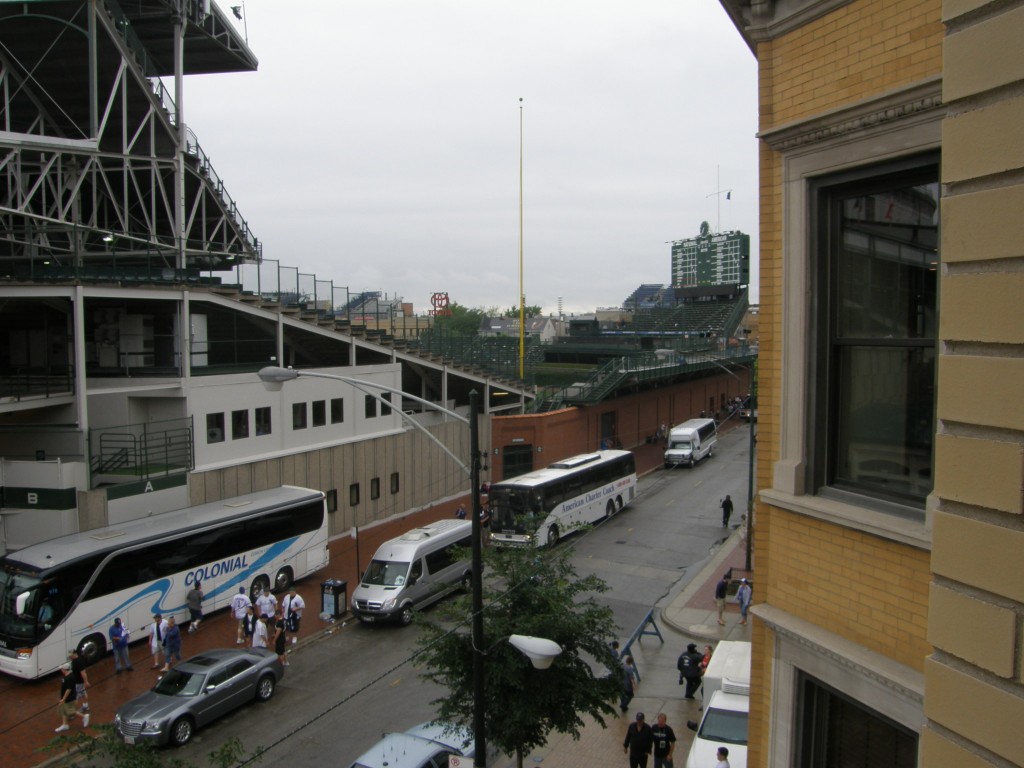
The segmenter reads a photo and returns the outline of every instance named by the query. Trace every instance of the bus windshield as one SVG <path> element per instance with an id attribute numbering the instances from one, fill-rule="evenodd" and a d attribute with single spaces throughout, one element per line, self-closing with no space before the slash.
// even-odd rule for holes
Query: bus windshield
<path id="1" fill-rule="evenodd" d="M 492 529 L 508 532 L 523 533 L 533 533 L 543 518 L 544 511 L 541 497 L 537 491 L 524 488 L 492 486 L 489 502 Z"/>
<path id="2" fill-rule="evenodd" d="M 374 559 L 361 580 L 363 584 L 395 587 L 403 585 L 406 579 L 410 563 L 406 562 L 388 561 Z"/>
<path id="3" fill-rule="evenodd" d="M 28 644 L 37 642 L 47 635 L 62 618 L 62 613 L 55 589 L 35 575 L 8 567 L 0 571 L 0 637 L 7 642 L 9 648 L 12 644 Z"/>

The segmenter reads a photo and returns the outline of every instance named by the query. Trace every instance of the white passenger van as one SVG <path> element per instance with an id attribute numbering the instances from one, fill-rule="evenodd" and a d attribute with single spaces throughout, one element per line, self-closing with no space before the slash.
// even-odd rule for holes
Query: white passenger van
<path id="1" fill-rule="evenodd" d="M 717 426 L 714 419 L 699 418 L 686 421 L 672 428 L 669 434 L 667 447 L 664 453 L 664 465 L 666 469 L 685 464 L 691 467 L 706 457 L 712 455 L 714 448 L 717 443 Z"/>
<path id="2" fill-rule="evenodd" d="M 716 646 L 703 678 L 704 713 L 700 723 L 688 720 L 687 725 L 696 732 L 686 763 L 686 768 L 701 768 L 715 764 L 717 748 L 725 745 L 729 751 L 728 757 L 731 768 L 746 768 L 749 712 L 751 653 L 751 642 L 723 641 Z"/>
<path id="3" fill-rule="evenodd" d="M 438 521 L 412 530 L 380 546 L 352 594 L 351 611 L 361 621 L 369 623 L 395 619 L 405 626 L 411 622 L 413 609 L 431 604 L 460 586 L 469 589 L 471 566 L 468 559 L 457 559 L 461 547 L 468 553 L 472 542 L 471 521 L 452 519 Z"/>

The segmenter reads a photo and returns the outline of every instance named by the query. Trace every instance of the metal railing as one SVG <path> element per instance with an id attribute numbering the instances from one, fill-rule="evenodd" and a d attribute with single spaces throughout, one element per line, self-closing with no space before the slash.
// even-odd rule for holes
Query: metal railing
<path id="1" fill-rule="evenodd" d="M 187 472 L 194 468 L 193 422 L 191 416 L 180 419 L 91 429 L 89 435 L 90 468 L 94 486 L 100 482 L 134 482 L 138 480 Z"/>

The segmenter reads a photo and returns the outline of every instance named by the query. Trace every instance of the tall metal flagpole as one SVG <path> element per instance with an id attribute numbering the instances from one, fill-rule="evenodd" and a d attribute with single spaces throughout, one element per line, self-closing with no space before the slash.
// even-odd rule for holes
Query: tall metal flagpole
<path id="1" fill-rule="evenodd" d="M 720 220 L 720 208 L 721 196 L 724 192 L 727 200 L 731 199 L 731 189 L 725 190 L 721 189 L 720 180 L 720 166 L 716 164 L 716 180 L 717 188 L 716 192 L 706 195 L 706 197 L 716 196 L 717 212 L 716 233 L 721 233 Z"/>
<path id="2" fill-rule="evenodd" d="M 519 115 L 520 119 L 519 141 L 519 296 L 519 378 L 525 381 L 525 305 L 523 259 L 523 114 L 522 97 L 520 97 Z"/>

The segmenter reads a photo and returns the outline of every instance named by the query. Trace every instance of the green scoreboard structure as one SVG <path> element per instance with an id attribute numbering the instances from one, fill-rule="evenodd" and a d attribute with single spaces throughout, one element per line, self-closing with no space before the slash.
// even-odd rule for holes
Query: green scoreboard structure
<path id="1" fill-rule="evenodd" d="M 702 222 L 700 235 L 694 238 L 672 242 L 672 287 L 692 295 L 699 293 L 702 289 L 727 286 L 745 286 L 749 285 L 750 236 L 739 231 L 732 231 L 721 233 L 711 233 L 707 222 Z"/>

